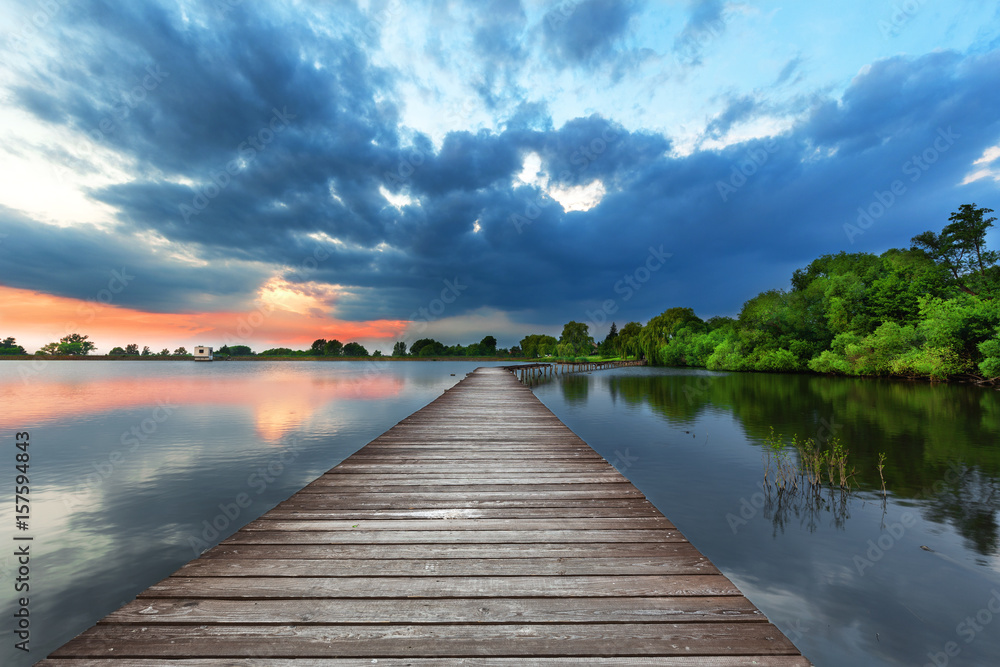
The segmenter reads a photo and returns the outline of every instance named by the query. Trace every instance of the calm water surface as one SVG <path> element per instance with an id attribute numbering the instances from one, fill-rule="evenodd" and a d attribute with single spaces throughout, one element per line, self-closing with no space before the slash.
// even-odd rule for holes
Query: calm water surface
<path id="1" fill-rule="evenodd" d="M 617 467 L 790 638 L 816 665 L 1000 665 L 1000 548 L 997 543 L 1000 508 L 1000 392 L 967 387 L 791 375 L 730 374 L 664 369 L 635 368 L 571 376 L 535 388 L 536 395 L 576 432 Z M 762 491 L 762 444 L 773 426 L 778 433 L 827 440 L 831 433 L 849 450 L 861 490 L 844 499 L 838 494 L 768 499 Z M 889 498 L 883 505 L 877 463 L 879 451 L 888 454 L 884 472 Z"/>
<path id="2" fill-rule="evenodd" d="M 480 364 L 468 362 L 228 362 L 49 362 L 36 367 L 20 362 L 0 362 L 0 424 L 4 501 L 0 506 L 0 619 L 0 666 L 32 664 L 198 554 L 280 502 L 411 413 L 424 406 Z M 31 652 L 27 655 L 13 647 L 16 566 L 12 548 L 14 533 L 32 536 L 30 584 Z M 31 519 L 28 533 L 16 532 L 13 505 L 15 432 L 30 432 Z M 251 500 L 245 508 L 235 504 L 242 493 Z"/>
<path id="3" fill-rule="evenodd" d="M 632 368 L 569 376 L 534 388 L 537 396 L 632 481 L 818 665 L 1000 665 L 1000 564 L 997 523 L 1000 504 L 1000 393 L 970 388 L 826 378 Z M 0 363 L 0 434 L 13 471 L 14 431 L 31 433 L 31 654 L 13 649 L 14 561 L 7 553 L 15 530 L 11 503 L 0 504 L 4 556 L 0 556 L 0 614 L 4 621 L 0 665 L 29 665 L 198 554 L 281 501 L 403 418 L 435 398 L 479 364 L 462 362 L 382 363 L 250 363 L 138 362 L 48 362 L 35 373 L 23 363 Z M 767 498 L 762 492 L 762 443 L 772 425 L 779 433 L 824 439 L 833 433 L 849 450 L 861 489 L 850 496 Z M 884 473 L 890 497 L 883 503 L 876 464 L 879 451 L 889 455 Z M 251 501 L 230 519 L 238 495 Z M 14 478 L 9 474 L 1 485 L 11 498 Z"/>

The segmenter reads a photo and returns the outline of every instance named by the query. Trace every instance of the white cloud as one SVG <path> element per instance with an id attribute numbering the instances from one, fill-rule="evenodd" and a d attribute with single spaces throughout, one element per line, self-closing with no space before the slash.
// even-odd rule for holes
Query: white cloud
<path id="1" fill-rule="evenodd" d="M 999 144 L 986 149 L 981 157 L 972 163 L 974 167 L 980 167 L 977 169 L 973 169 L 960 184 L 965 185 L 975 182 L 984 178 L 991 178 L 995 181 L 1000 182 L 1000 164 L 995 164 L 1000 158 L 1000 144 Z"/>
<path id="2" fill-rule="evenodd" d="M 606 190 L 602 181 L 598 179 L 586 185 L 563 188 L 551 188 L 547 190 L 548 194 L 560 204 L 566 212 L 575 211 L 587 211 L 598 205 L 606 194 Z"/>

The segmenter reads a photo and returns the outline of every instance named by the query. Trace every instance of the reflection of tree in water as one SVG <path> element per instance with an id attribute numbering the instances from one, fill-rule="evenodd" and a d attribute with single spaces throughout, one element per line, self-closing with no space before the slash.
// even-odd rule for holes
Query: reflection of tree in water
<path id="1" fill-rule="evenodd" d="M 565 401 L 570 404 L 579 403 L 585 403 L 588 396 L 590 379 L 588 375 L 582 374 L 567 374 L 561 378 L 561 388 L 563 395 Z"/>
<path id="2" fill-rule="evenodd" d="M 966 385 L 932 385 L 918 382 L 783 374 L 669 372 L 644 375 L 622 374 L 608 379 L 612 396 L 633 404 L 646 404 L 675 427 L 689 427 L 694 420 L 721 412 L 738 419 L 751 446 L 763 446 L 772 427 L 781 433 L 822 441 L 834 434 L 849 452 L 848 465 L 855 467 L 860 490 L 880 494 L 881 484 L 877 469 L 879 451 L 888 454 L 884 472 L 887 490 L 895 497 L 917 499 L 930 503 L 929 520 L 953 525 L 980 554 L 995 554 L 1000 548 L 997 524 L 1000 448 L 995 444 L 1000 427 L 1000 393 Z M 836 526 L 847 520 L 849 501 L 787 497 L 773 499 L 773 519 L 779 531 L 791 520 L 803 520 L 807 527 L 829 513 Z M 944 492 L 932 486 L 949 477 L 950 463 L 963 462 L 970 470 Z"/>
<path id="3" fill-rule="evenodd" d="M 807 529 L 810 533 L 815 532 L 820 522 L 829 516 L 834 527 L 842 530 L 850 516 L 851 493 L 826 487 L 825 489 L 775 490 L 767 489 L 763 511 L 765 517 L 771 520 L 774 526 L 774 535 L 781 534 L 792 519 L 797 520 L 799 525 Z"/>
<path id="4" fill-rule="evenodd" d="M 928 498 L 928 504 L 923 511 L 925 518 L 938 523 L 951 523 L 979 554 L 988 555 L 998 552 L 998 528 L 997 517 L 1000 510 L 1000 497 L 997 478 L 983 474 L 978 468 L 963 468 L 961 475 L 952 476 L 955 482 L 947 484 L 946 489 Z"/>

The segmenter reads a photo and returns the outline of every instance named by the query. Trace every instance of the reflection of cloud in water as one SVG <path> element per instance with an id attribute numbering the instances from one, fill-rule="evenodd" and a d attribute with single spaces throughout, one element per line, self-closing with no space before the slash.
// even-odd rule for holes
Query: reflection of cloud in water
<path id="1" fill-rule="evenodd" d="M 0 379 L 0 405 L 17 404 L 17 414 L 0 414 L 0 430 L 23 429 L 38 422 L 55 422 L 82 415 L 92 419 L 103 413 L 148 406 L 151 410 L 162 404 L 173 406 L 235 406 L 252 410 L 258 435 L 270 441 L 277 440 L 283 434 L 306 423 L 317 410 L 334 400 L 379 400 L 399 395 L 406 381 L 401 377 L 387 373 L 373 374 L 367 377 L 349 376 L 316 377 L 289 369 L 268 369 L 268 372 L 256 374 L 252 381 L 240 374 L 210 375 L 193 374 L 153 377 L 136 374 L 131 377 L 89 378 L 79 381 L 46 381 L 42 375 L 25 384 L 16 375 Z M 63 362 L 89 365 L 95 362 Z M 117 362 L 123 365 L 137 362 Z"/>

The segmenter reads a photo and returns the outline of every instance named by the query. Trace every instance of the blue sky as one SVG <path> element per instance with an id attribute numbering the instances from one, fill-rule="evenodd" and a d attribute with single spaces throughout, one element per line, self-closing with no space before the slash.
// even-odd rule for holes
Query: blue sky
<path id="1" fill-rule="evenodd" d="M 3 2 L 0 215 L 2 333 L 40 346 L 71 325 L 98 332 L 105 348 L 132 340 L 110 340 L 116 331 L 163 346 L 243 340 L 255 347 L 301 346 L 318 337 L 361 340 L 381 349 L 426 335 L 464 344 L 491 333 L 509 346 L 528 333 L 556 333 L 567 320 L 588 321 L 599 338 L 610 322 L 644 321 L 669 307 L 688 306 L 704 317 L 736 314 L 744 300 L 765 289 L 786 287 L 792 271 L 822 254 L 906 247 L 913 234 L 940 229 L 963 202 L 996 208 L 1000 169 L 1000 11 L 994 3 L 907 0 L 832 3 L 740 2 L 281 2 L 47 2 Z"/>

